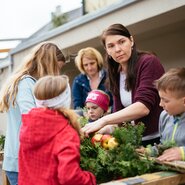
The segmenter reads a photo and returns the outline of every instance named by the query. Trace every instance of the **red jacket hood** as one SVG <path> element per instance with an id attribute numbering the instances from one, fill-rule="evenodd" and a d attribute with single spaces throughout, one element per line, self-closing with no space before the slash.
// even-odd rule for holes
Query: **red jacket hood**
<path id="1" fill-rule="evenodd" d="M 22 125 L 20 133 L 20 140 L 22 145 L 27 148 L 34 148 L 42 145 L 46 143 L 54 137 L 68 124 L 68 120 L 61 114 L 57 111 L 49 109 L 43 108 L 34 108 L 27 114 L 23 114 L 22 117 Z"/>

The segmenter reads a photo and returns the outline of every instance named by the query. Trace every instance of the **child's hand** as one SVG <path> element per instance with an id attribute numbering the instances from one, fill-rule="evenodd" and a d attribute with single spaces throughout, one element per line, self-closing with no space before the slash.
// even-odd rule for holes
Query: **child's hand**
<path id="1" fill-rule="evenodd" d="M 174 147 L 169 149 L 168 149 L 164 151 L 162 155 L 157 158 L 157 160 L 162 161 L 169 161 L 182 160 L 181 152 L 179 147 Z"/>

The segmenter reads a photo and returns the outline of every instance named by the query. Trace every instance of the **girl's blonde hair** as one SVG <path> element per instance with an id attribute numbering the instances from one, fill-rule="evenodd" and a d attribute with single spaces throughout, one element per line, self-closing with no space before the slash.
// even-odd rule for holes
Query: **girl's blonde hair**
<path id="1" fill-rule="evenodd" d="M 12 75 L 4 85 L 1 90 L 0 93 L 0 112 L 3 112 L 8 110 L 11 102 L 13 106 L 15 106 L 15 102 L 18 89 L 18 85 L 19 81 L 23 78 L 24 75 L 29 75 L 35 78 L 36 79 L 38 79 L 46 75 L 59 75 L 60 73 L 60 69 L 57 62 L 60 61 L 64 61 L 65 63 L 65 58 L 63 54 L 59 48 L 53 43 L 47 42 L 40 44 L 34 48 L 32 52 L 27 58 L 23 64 L 19 65 L 19 67 Z"/>
<path id="2" fill-rule="evenodd" d="M 40 100 L 44 100 L 51 99 L 58 96 L 62 93 L 64 92 L 67 87 L 69 79 L 68 78 L 66 75 L 62 75 L 60 76 L 47 76 L 43 77 L 36 82 L 34 90 L 34 95 L 36 99 Z M 82 134 L 80 131 L 80 125 L 77 120 L 78 120 L 78 116 L 77 115 L 73 110 L 61 107 L 54 110 L 56 110 L 60 113 L 64 115 L 69 121 L 69 122 L 73 128 L 77 131 L 80 136 L 82 136 Z"/>
<path id="3" fill-rule="evenodd" d="M 103 67 L 104 63 L 103 58 L 100 52 L 94 48 L 90 47 L 88 47 L 80 50 L 79 51 L 77 57 L 75 59 L 75 63 L 77 67 L 82 74 L 85 74 L 85 70 L 84 69 L 82 60 L 84 56 L 85 57 L 96 60 L 97 62 L 99 72 Z"/>

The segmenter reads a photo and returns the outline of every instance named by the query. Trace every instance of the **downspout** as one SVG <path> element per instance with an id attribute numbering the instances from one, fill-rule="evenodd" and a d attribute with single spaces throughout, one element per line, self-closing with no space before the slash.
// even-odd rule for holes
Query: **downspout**
<path id="1" fill-rule="evenodd" d="M 13 67 L 14 63 L 13 56 L 11 55 L 9 55 L 10 62 L 9 69 L 9 73 L 10 75 L 13 71 Z"/>
<path id="2" fill-rule="evenodd" d="M 82 0 L 82 12 L 83 10 L 82 14 L 85 15 L 87 13 L 86 10 L 86 0 Z"/>

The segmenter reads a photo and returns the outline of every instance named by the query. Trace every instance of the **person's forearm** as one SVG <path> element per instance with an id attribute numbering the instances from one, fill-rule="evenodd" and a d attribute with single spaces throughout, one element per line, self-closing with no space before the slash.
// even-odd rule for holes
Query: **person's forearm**
<path id="1" fill-rule="evenodd" d="M 149 110 L 144 104 L 140 102 L 137 102 L 121 110 L 111 114 L 107 115 L 102 118 L 106 124 L 106 125 L 109 124 L 116 124 L 123 123 L 123 122 L 135 120 L 145 116 L 149 114 Z"/>

